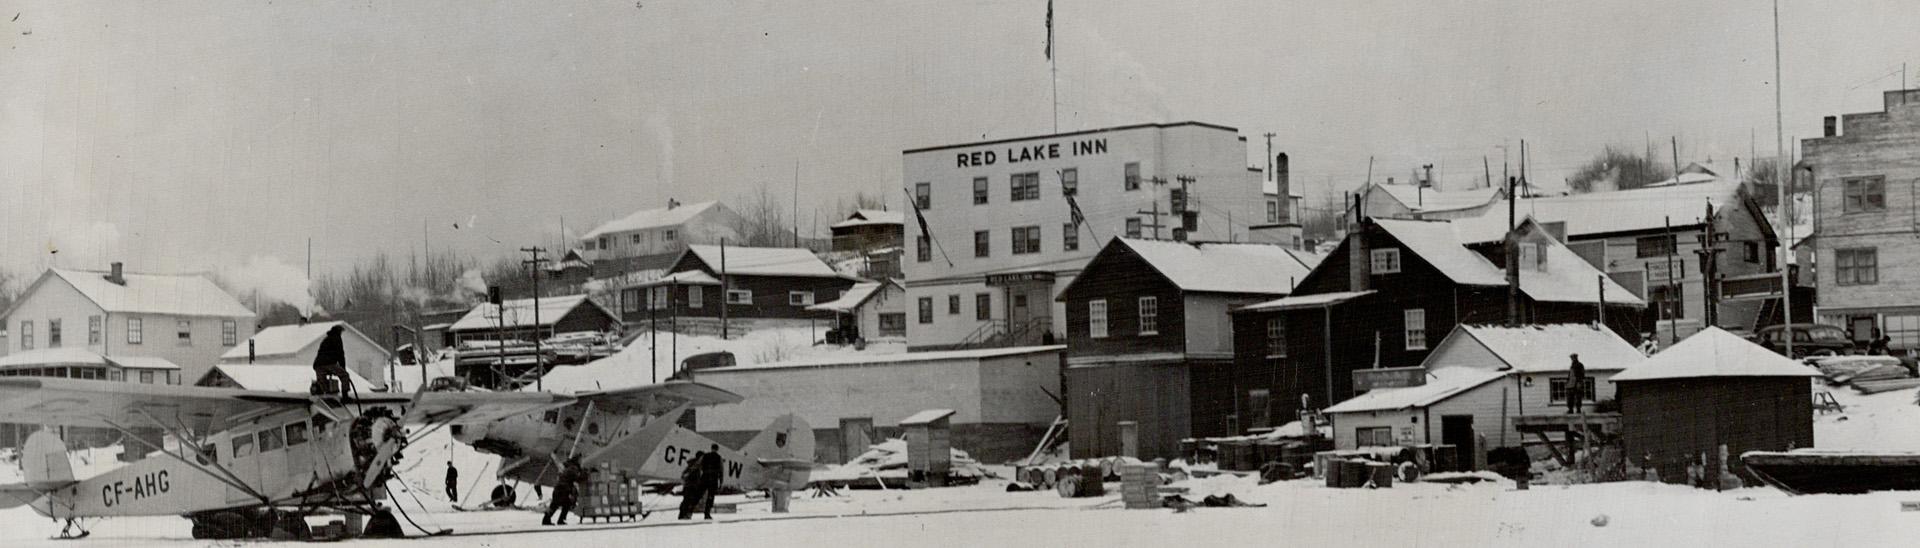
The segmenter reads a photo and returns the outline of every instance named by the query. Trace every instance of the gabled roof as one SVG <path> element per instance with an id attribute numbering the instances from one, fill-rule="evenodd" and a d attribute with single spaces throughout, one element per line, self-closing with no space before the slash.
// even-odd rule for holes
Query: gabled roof
<path id="1" fill-rule="evenodd" d="M 1237 243 L 1190 243 L 1127 238 L 1113 239 L 1115 245 L 1124 245 L 1183 291 L 1198 292 L 1249 293 L 1283 295 L 1291 292 L 1295 284 L 1309 273 L 1311 268 L 1283 246 L 1267 244 Z"/>
<path id="2" fill-rule="evenodd" d="M 892 280 L 886 280 L 879 282 L 860 282 L 855 284 L 834 301 L 808 306 L 805 310 L 846 313 L 852 312 L 876 295 L 881 294 L 886 285 L 898 286 L 899 282 Z"/>
<path id="3" fill-rule="evenodd" d="M 1374 223 L 1383 229 L 1413 253 L 1434 267 L 1456 283 L 1465 285 L 1506 286 L 1504 270 L 1468 248 L 1455 234 L 1452 223 L 1441 221 L 1422 221 L 1391 219 L 1373 219 Z"/>
<path id="4" fill-rule="evenodd" d="M 833 224 L 828 228 L 837 228 L 872 225 L 904 225 L 904 213 L 895 211 L 862 209 L 857 210 L 846 219 Z"/>
<path id="5" fill-rule="evenodd" d="M 715 273 L 727 275 L 795 276 L 800 277 L 841 277 L 834 270 L 811 251 L 803 248 L 769 248 L 729 246 L 725 248 L 725 271 L 722 270 L 722 255 L 720 246 L 702 245 L 690 245 L 687 252 L 696 256 Z"/>
<path id="6" fill-rule="evenodd" d="M 1324 414 L 1395 410 L 1428 406 L 1505 376 L 1508 372 L 1465 367 L 1452 367 L 1427 372 L 1429 379 L 1425 385 L 1411 387 L 1375 389 L 1341 402 L 1325 409 Z"/>
<path id="7" fill-rule="evenodd" d="M 1605 302 L 1643 307 L 1645 303 L 1559 242 L 1543 233 L 1523 243 L 1543 246 L 1546 259 L 1544 266 L 1522 265 L 1519 269 L 1521 291 L 1531 299 L 1544 302 L 1599 302 L 1601 284 L 1606 286 Z M 1391 219 L 1372 219 L 1377 224 L 1413 253 L 1439 270 L 1451 280 L 1462 285 L 1507 286 L 1505 269 L 1469 248 L 1456 234 L 1454 221 L 1422 221 Z M 1526 219 L 1519 229 L 1524 235 L 1533 235 L 1544 229 L 1531 219 Z"/>
<path id="8" fill-rule="evenodd" d="M 1816 377 L 1821 375 L 1816 369 L 1797 362 L 1717 327 L 1709 327 L 1651 356 L 1640 364 L 1612 377 L 1614 382 L 1704 377 Z"/>
<path id="9" fill-rule="evenodd" d="M 500 327 L 501 309 L 505 308 L 505 324 L 507 328 L 536 327 L 534 299 L 507 300 L 502 307 L 488 303 L 480 303 L 448 328 L 452 331 L 461 331 L 495 329 Z M 584 295 L 541 297 L 538 305 L 539 327 L 550 326 L 580 306 L 598 307 L 609 317 L 616 318 L 620 317 Z"/>
<path id="10" fill-rule="evenodd" d="M 1739 181 L 1719 180 L 1710 182 L 1607 192 L 1528 198 L 1519 199 L 1515 208 L 1518 215 L 1532 217 L 1542 223 L 1564 222 L 1568 238 L 1623 232 L 1663 230 L 1669 221 L 1673 227 L 1695 226 L 1704 223 L 1706 206 L 1711 202 L 1718 211 L 1738 199 Z M 1482 216 L 1455 220 L 1456 228 L 1464 242 L 1472 244 L 1498 241 L 1503 238 L 1507 227 L 1507 206 L 1504 200 L 1495 204 Z"/>
<path id="11" fill-rule="evenodd" d="M 207 278 L 199 275 L 175 275 L 124 273 L 125 286 L 106 280 L 107 272 L 56 268 L 49 270 L 26 291 L 29 295 L 46 280 L 58 276 L 103 310 L 110 313 L 134 313 L 208 317 L 245 318 L 256 315 Z"/>
<path id="12" fill-rule="evenodd" d="M 1606 328 L 1583 324 L 1551 324 L 1510 327 L 1460 325 L 1455 333 L 1476 340 L 1512 370 L 1526 372 L 1564 371 L 1570 368 L 1570 354 L 1576 354 L 1588 370 L 1621 370 L 1638 364 L 1647 359 L 1637 349 Z"/>
<path id="13" fill-rule="evenodd" d="M 724 207 L 713 201 L 677 205 L 671 208 L 661 208 L 638 211 L 623 218 L 605 223 L 584 235 L 581 239 L 592 239 L 605 234 L 679 225 L 714 207 Z"/>
<path id="14" fill-rule="evenodd" d="M 291 356 L 319 343 L 333 326 L 339 325 L 345 328 L 343 336 L 356 336 L 377 347 L 378 344 L 350 324 L 341 321 L 313 322 L 314 323 L 275 326 L 262 329 L 249 339 L 253 344 L 253 355 L 256 360 L 269 357 Z M 249 346 L 245 341 L 222 353 L 221 359 L 240 359 L 248 357 Z"/>
<path id="15" fill-rule="evenodd" d="M 1424 188 L 1411 184 L 1394 184 L 1374 183 L 1369 188 L 1386 193 L 1414 212 L 1436 212 L 1468 209 L 1486 205 L 1498 198 L 1499 189 L 1493 187 L 1443 191 L 1430 187 Z"/>
<path id="16" fill-rule="evenodd" d="M 223 375 L 238 384 L 241 389 L 304 393 L 308 393 L 314 378 L 314 371 L 310 365 L 222 364 L 215 366 L 193 384 L 197 386 L 217 375 Z M 370 393 L 375 385 L 360 374 L 348 369 L 349 378 L 362 393 Z"/>
<path id="17" fill-rule="evenodd" d="M 1264 311 L 1314 308 L 1339 304 L 1374 293 L 1373 289 L 1361 291 L 1334 292 L 1284 297 L 1279 299 L 1249 305 L 1235 310 L 1236 312 L 1243 311 Z"/>

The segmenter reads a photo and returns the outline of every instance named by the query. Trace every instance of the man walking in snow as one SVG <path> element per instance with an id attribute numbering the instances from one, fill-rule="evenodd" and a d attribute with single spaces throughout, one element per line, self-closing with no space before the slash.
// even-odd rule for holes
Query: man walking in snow
<path id="1" fill-rule="evenodd" d="M 724 459 L 718 454 L 719 447 L 714 443 L 699 461 L 701 479 L 704 484 L 703 491 L 704 496 L 702 504 L 704 519 L 711 520 L 712 507 L 714 499 L 722 485 L 724 477 Z"/>
<path id="2" fill-rule="evenodd" d="M 1584 365 L 1579 360 L 1577 354 L 1571 354 L 1570 377 L 1566 396 L 1569 414 L 1580 414 L 1586 381 L 1586 373 Z"/>
<path id="3" fill-rule="evenodd" d="M 691 518 L 692 513 L 705 499 L 704 487 L 705 482 L 701 474 L 702 469 L 701 464 L 706 454 L 705 452 L 698 452 L 692 459 L 688 460 L 682 475 L 682 499 L 678 516 L 678 520 L 687 520 Z"/>
<path id="4" fill-rule="evenodd" d="M 448 461 L 445 477 L 445 491 L 449 501 L 458 504 L 459 500 L 457 493 L 458 472 L 452 461 Z"/>

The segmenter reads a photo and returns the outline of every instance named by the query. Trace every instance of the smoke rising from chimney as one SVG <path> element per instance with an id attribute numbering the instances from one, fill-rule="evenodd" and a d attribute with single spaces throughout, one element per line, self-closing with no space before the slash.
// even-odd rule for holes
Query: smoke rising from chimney
<path id="1" fill-rule="evenodd" d="M 266 299 L 287 304 L 296 308 L 304 318 L 322 312 L 312 293 L 312 283 L 301 269 L 290 265 L 274 256 L 251 256 L 243 266 L 224 268 L 220 273 L 221 278 L 231 286 L 231 290 L 244 293 L 253 292 Z"/>

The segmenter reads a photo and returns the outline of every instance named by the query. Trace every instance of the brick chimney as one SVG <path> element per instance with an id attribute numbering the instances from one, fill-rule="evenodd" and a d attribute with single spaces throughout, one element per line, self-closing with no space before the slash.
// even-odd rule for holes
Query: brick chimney
<path id="1" fill-rule="evenodd" d="M 1283 152 L 1277 154 L 1274 160 L 1274 175 L 1279 203 L 1278 224 L 1288 224 L 1294 221 L 1290 220 L 1291 208 L 1289 166 L 1289 156 Z"/>
<path id="2" fill-rule="evenodd" d="M 677 208 L 681 204 L 675 199 L 669 198 L 667 205 L 667 209 L 670 210 Z"/>
<path id="3" fill-rule="evenodd" d="M 1834 137 L 1838 135 L 1838 116 L 1825 116 L 1823 120 L 1824 129 L 1823 133 L 1823 137 Z"/>
<path id="4" fill-rule="evenodd" d="M 126 281 L 124 275 L 123 262 L 112 262 L 110 273 L 104 277 L 106 280 L 117 285 L 126 286 Z"/>

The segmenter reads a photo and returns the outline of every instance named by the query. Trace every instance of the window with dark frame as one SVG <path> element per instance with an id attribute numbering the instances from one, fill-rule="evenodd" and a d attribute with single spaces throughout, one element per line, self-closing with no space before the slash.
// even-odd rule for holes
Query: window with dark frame
<path id="1" fill-rule="evenodd" d="M 1108 336 L 1108 307 L 1105 299 L 1095 299 L 1088 302 L 1089 318 L 1089 338 L 1104 338 Z"/>
<path id="2" fill-rule="evenodd" d="M 234 320 L 222 320 L 222 346 L 231 347 L 237 345 L 237 322 Z"/>
<path id="3" fill-rule="evenodd" d="M 1137 299 L 1138 329 L 1138 335 L 1157 335 L 1157 297 L 1151 296 L 1142 296 Z"/>
<path id="4" fill-rule="evenodd" d="M 933 323 L 933 305 L 931 297 L 918 297 L 918 323 L 923 324 L 929 324 Z"/>
<path id="5" fill-rule="evenodd" d="M 975 295 L 976 305 L 976 319 L 982 321 L 991 320 L 991 293 L 979 293 Z"/>
<path id="6" fill-rule="evenodd" d="M 917 262 L 930 262 L 932 253 L 930 236 L 923 234 L 916 237 L 916 258 Z"/>
<path id="7" fill-rule="evenodd" d="M 1125 231 L 1126 237 L 1133 238 L 1141 238 L 1142 221 L 1136 217 L 1128 217 L 1125 221 Z"/>
<path id="8" fill-rule="evenodd" d="M 1400 272 L 1400 250 L 1397 248 L 1371 249 L 1370 256 L 1371 270 L 1373 274 L 1390 274 Z"/>
<path id="9" fill-rule="evenodd" d="M 127 344 L 143 344 L 143 320 L 140 318 L 127 318 Z"/>
<path id="10" fill-rule="evenodd" d="M 1361 427 L 1355 429 L 1355 442 L 1357 447 L 1384 447 L 1394 445 L 1391 432 L 1391 427 L 1381 426 L 1383 427 Z"/>
<path id="11" fill-rule="evenodd" d="M 924 182 L 915 184 L 915 198 L 918 209 L 923 210 L 927 210 L 931 208 L 930 188 L 930 183 Z"/>
<path id="12" fill-rule="evenodd" d="M 1067 168 L 1060 172 L 1063 196 L 1072 196 L 1077 194 L 1078 181 L 1077 168 Z"/>
<path id="13" fill-rule="evenodd" d="M 1672 235 L 1655 235 L 1636 238 L 1636 258 L 1661 257 L 1669 255 L 1677 249 L 1676 237 Z"/>
<path id="14" fill-rule="evenodd" d="M 30 350 L 35 348 L 35 343 L 33 329 L 33 322 L 30 320 L 22 320 L 17 331 L 20 338 L 20 348 L 23 350 Z"/>
<path id="15" fill-rule="evenodd" d="M 89 317 L 89 327 L 88 344 L 98 344 L 102 342 L 103 336 L 103 317 L 96 315 Z"/>
<path id="16" fill-rule="evenodd" d="M 1660 320 L 1679 319 L 1685 319 L 1684 292 L 1680 285 L 1673 285 L 1656 285 L 1649 288 L 1649 304 L 1655 306 Z"/>
<path id="17" fill-rule="evenodd" d="M 1072 223 L 1065 223 L 1063 227 L 1062 243 L 1064 251 L 1077 251 L 1079 248 L 1079 237 L 1077 227 Z"/>
<path id="18" fill-rule="evenodd" d="M 990 231 L 981 230 L 974 233 L 974 247 L 975 257 L 983 258 L 990 257 Z"/>
<path id="19" fill-rule="evenodd" d="M 1406 309 L 1404 313 L 1405 345 L 1406 350 L 1423 350 L 1428 347 L 1427 341 L 1424 309 Z"/>
<path id="20" fill-rule="evenodd" d="M 950 315 L 958 315 L 961 311 L 961 297 L 957 294 L 952 294 L 948 296 L 948 307 Z"/>
<path id="21" fill-rule="evenodd" d="M 1040 198 L 1039 179 L 1039 173 L 1028 173 L 1013 174 L 1010 179 L 1011 201 L 1023 201 L 1036 200 Z"/>
<path id="22" fill-rule="evenodd" d="M 1744 261 L 1750 263 L 1760 263 L 1760 242 L 1744 242 Z"/>
<path id="23" fill-rule="evenodd" d="M 1550 403 L 1566 403 L 1568 398 L 1568 386 L 1571 380 L 1566 377 L 1549 378 Z M 1589 377 L 1582 379 L 1582 402 L 1596 402 L 1596 379 Z"/>
<path id="24" fill-rule="evenodd" d="M 1129 162 L 1124 165 L 1124 189 L 1130 191 L 1139 189 L 1141 180 L 1140 165 L 1138 162 Z"/>
<path id="25" fill-rule="evenodd" d="M 1852 178 L 1843 180 L 1844 191 L 1843 212 L 1849 213 L 1884 211 L 1886 207 L 1884 183 L 1884 177 L 1880 176 Z"/>
<path id="26" fill-rule="evenodd" d="M 183 319 L 176 321 L 177 341 L 180 346 L 192 346 L 192 341 L 191 333 L 192 327 L 191 320 Z"/>
<path id="27" fill-rule="evenodd" d="M 879 327 L 881 336 L 905 336 L 907 327 L 904 313 L 883 313 L 879 315 Z"/>
<path id="28" fill-rule="evenodd" d="M 1287 354 L 1285 324 L 1282 317 L 1273 317 L 1268 319 L 1266 323 L 1267 349 L 1268 358 L 1285 358 Z"/>
<path id="29" fill-rule="evenodd" d="M 1278 223 L 1279 202 L 1270 199 L 1267 203 L 1267 223 Z"/>
<path id="30" fill-rule="evenodd" d="M 62 320 L 57 318 L 48 320 L 48 348 L 57 348 L 61 347 L 63 342 L 62 331 Z"/>
<path id="31" fill-rule="evenodd" d="M 977 177 L 973 179 L 973 204 L 977 205 L 988 204 L 990 191 L 989 184 L 989 179 L 986 177 Z"/>
<path id="32" fill-rule="evenodd" d="M 1040 226 L 1029 226 L 1027 227 L 1013 227 L 1012 232 L 1012 254 L 1029 254 L 1041 252 L 1040 231 Z"/>
<path id="33" fill-rule="evenodd" d="M 1845 286 L 1878 284 L 1877 263 L 1877 248 L 1850 248 L 1848 249 L 1835 249 L 1836 267 L 1835 272 L 1837 285 Z"/>

